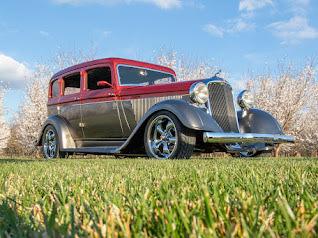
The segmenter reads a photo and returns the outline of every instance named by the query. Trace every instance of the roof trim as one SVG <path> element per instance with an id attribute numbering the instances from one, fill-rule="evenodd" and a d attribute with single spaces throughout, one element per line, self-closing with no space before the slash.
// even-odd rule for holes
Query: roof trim
<path id="1" fill-rule="evenodd" d="M 79 69 L 87 67 L 105 63 L 110 63 L 115 65 L 119 64 L 123 64 L 135 66 L 144 67 L 157 70 L 166 71 L 175 75 L 176 75 L 174 71 L 170 68 L 163 66 L 162 66 L 155 64 L 139 61 L 121 58 L 116 58 L 112 57 L 114 58 L 106 58 L 89 61 L 69 67 L 60 71 L 53 75 L 54 76 L 50 79 L 52 80 L 65 74 L 70 73 L 73 71 L 79 70 Z"/>

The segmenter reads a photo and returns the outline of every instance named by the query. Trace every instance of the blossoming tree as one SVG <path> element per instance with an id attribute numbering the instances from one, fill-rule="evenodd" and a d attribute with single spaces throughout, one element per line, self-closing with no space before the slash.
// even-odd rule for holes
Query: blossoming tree
<path id="1" fill-rule="evenodd" d="M 277 147 L 275 151 L 277 157 L 282 148 L 286 152 L 291 152 L 294 154 L 307 154 L 318 149 L 318 142 L 317 137 L 318 129 L 317 125 L 318 121 L 318 83 L 315 74 L 315 67 L 311 62 L 300 69 L 293 65 L 282 64 L 278 73 L 269 73 L 264 75 L 252 76 L 248 81 L 248 86 L 253 93 L 256 99 L 256 106 L 270 112 L 280 123 L 284 132 L 295 136 L 297 140 L 295 145 L 281 146 Z"/>
<path id="2" fill-rule="evenodd" d="M 9 136 L 9 128 L 5 120 L 5 110 L 3 102 L 5 91 L 3 88 L 1 89 L 0 90 L 0 152 L 1 154 L 6 147 Z"/>

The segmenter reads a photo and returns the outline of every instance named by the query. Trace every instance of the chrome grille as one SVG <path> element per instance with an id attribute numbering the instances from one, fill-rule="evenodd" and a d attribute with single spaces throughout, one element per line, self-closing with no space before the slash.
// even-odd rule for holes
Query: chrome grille
<path id="1" fill-rule="evenodd" d="M 237 117 L 233 99 L 232 89 L 231 89 L 230 85 L 221 83 L 209 83 L 208 86 L 209 92 L 209 96 L 210 110 L 211 114 L 216 121 L 225 132 L 239 132 L 237 122 Z"/>

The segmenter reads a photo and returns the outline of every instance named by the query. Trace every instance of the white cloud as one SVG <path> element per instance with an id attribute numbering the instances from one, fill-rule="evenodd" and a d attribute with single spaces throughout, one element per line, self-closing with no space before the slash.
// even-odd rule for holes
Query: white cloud
<path id="1" fill-rule="evenodd" d="M 49 35 L 49 33 L 45 31 L 41 31 L 39 32 L 41 36 L 46 37 L 50 36 Z"/>
<path id="2" fill-rule="evenodd" d="M 255 28 L 255 24 L 246 21 L 241 18 L 236 18 L 238 19 L 230 20 L 229 23 L 229 27 L 227 31 L 227 32 L 232 33 L 240 32 L 245 31 L 253 30 Z"/>
<path id="3" fill-rule="evenodd" d="M 239 10 L 242 11 L 246 11 L 251 12 L 255 10 L 263 8 L 269 5 L 273 5 L 273 1 L 271 0 L 240 0 L 239 6 Z"/>
<path id="4" fill-rule="evenodd" d="M 184 6 L 185 6 L 198 9 L 205 9 L 206 6 L 200 1 L 202 0 L 186 0 L 188 1 L 184 1 L 182 2 Z"/>
<path id="5" fill-rule="evenodd" d="M 112 33 L 111 31 L 105 30 L 101 32 L 102 36 L 105 38 L 109 38 Z"/>
<path id="6" fill-rule="evenodd" d="M 269 25 L 268 27 L 273 33 L 276 36 L 283 40 L 283 44 L 295 43 L 299 43 L 302 40 L 313 39 L 317 39 L 318 37 L 318 29 L 315 28 L 309 25 L 308 21 L 306 17 L 298 16 L 294 16 L 296 17 L 293 17 L 287 21 L 281 21 L 275 22 Z"/>
<path id="7" fill-rule="evenodd" d="M 238 33 L 239 32 L 247 31 L 251 30 L 255 28 L 255 24 L 247 22 L 241 18 L 236 18 L 238 19 L 229 20 L 226 27 L 222 27 L 212 24 L 208 24 L 203 27 L 203 30 L 211 35 L 221 38 L 226 34 Z"/>
<path id="8" fill-rule="evenodd" d="M 180 7 L 182 3 L 181 0 L 51 0 L 54 2 L 58 4 L 67 4 L 74 5 L 93 4 L 97 4 L 110 5 L 124 3 L 128 4 L 133 3 L 144 3 L 153 4 L 163 9 L 169 9 L 176 8 Z"/>
<path id="9" fill-rule="evenodd" d="M 290 0 L 290 3 L 291 9 L 295 14 L 300 15 L 306 15 L 308 8 L 310 4 L 310 0 Z"/>
<path id="10" fill-rule="evenodd" d="M 217 26 L 213 24 L 208 24 L 203 27 L 203 30 L 211 35 L 221 38 L 224 36 L 225 29 L 224 31 L 224 29 Z"/>
<path id="11" fill-rule="evenodd" d="M 292 4 L 300 7 L 308 7 L 310 3 L 310 0 L 290 0 Z"/>
<path id="12" fill-rule="evenodd" d="M 10 57 L 0 53 L 0 82 L 6 85 L 10 88 L 20 88 L 24 87 L 24 82 L 25 78 L 31 75 L 31 71 L 27 68 L 25 64 L 21 63 Z"/>
<path id="13" fill-rule="evenodd" d="M 146 2 L 153 3 L 159 7 L 165 9 L 167 9 L 179 7 L 181 6 L 181 0 L 151 0 L 147 1 L 143 1 Z"/>

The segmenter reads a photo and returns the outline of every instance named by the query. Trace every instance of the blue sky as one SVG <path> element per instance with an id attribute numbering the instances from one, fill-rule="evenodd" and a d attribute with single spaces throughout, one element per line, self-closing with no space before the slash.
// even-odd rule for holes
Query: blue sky
<path id="1" fill-rule="evenodd" d="M 215 64 L 220 66 L 231 76 L 230 80 L 234 82 L 250 71 L 258 71 L 264 69 L 265 65 L 273 65 L 282 58 L 287 58 L 297 63 L 304 62 L 308 57 L 318 57 L 318 0 L 228 0 L 224 1 L 208 0 L 31 0 L 27 1 L 15 0 L 3 0 L 0 4 L 0 80 L 6 83 L 12 90 L 7 94 L 5 103 L 10 113 L 16 110 L 23 97 L 24 75 L 29 75 L 36 64 L 47 60 L 59 51 L 71 51 L 75 49 L 87 49 L 93 45 L 97 47 L 97 58 L 114 56 L 146 60 L 151 58 L 157 50 L 163 47 L 176 50 L 181 54 L 209 60 L 214 60 Z"/>

